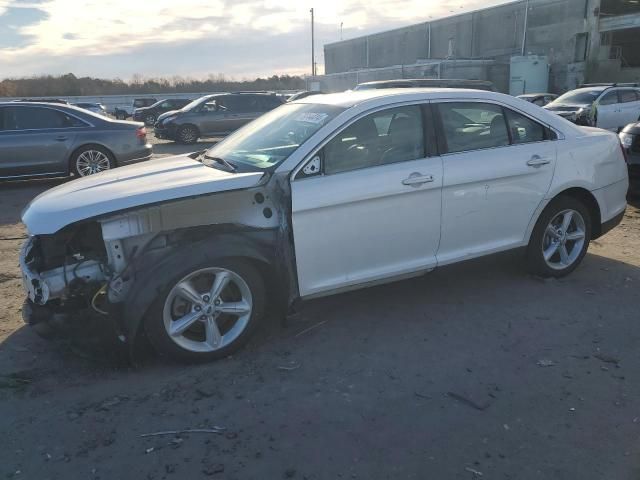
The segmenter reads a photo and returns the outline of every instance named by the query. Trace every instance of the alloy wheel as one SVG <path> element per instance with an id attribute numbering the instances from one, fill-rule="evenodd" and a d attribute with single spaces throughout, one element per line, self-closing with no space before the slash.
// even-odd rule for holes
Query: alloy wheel
<path id="1" fill-rule="evenodd" d="M 169 293 L 164 303 L 163 312 L 163 322 L 167 334 L 172 341 L 185 350 L 198 353 L 216 351 L 228 345 L 238 338 L 247 327 L 253 308 L 253 298 L 249 287 L 243 278 L 234 272 L 223 268 L 212 267 L 198 270 L 186 276 L 176 283 Z"/>
<path id="2" fill-rule="evenodd" d="M 193 128 L 189 127 L 184 127 L 180 132 L 180 137 L 182 142 L 185 143 L 190 143 L 195 142 L 196 138 L 197 138 L 196 133 Z"/>
<path id="3" fill-rule="evenodd" d="M 80 176 L 86 176 L 98 173 L 107 170 L 111 169 L 111 163 L 109 157 L 104 153 L 98 150 L 86 150 L 79 155 L 76 161 L 76 169 Z"/>
<path id="4" fill-rule="evenodd" d="M 586 239 L 586 233 L 585 222 L 582 216 L 578 211 L 571 209 L 566 209 L 555 215 L 547 226 L 543 236 L 542 245 L 542 251 L 544 260 L 549 267 L 555 270 L 562 270 L 568 268 L 579 258 L 584 246 Z"/>

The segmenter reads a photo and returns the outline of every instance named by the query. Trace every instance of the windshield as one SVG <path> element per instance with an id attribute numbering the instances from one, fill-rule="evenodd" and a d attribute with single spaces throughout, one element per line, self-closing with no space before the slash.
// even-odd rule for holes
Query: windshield
<path id="1" fill-rule="evenodd" d="M 330 105 L 297 103 L 283 105 L 263 115 L 220 143 L 208 150 L 205 156 L 219 158 L 235 165 L 242 165 L 260 169 L 268 169 L 276 166 L 286 159 L 301 145 L 317 131 L 345 109 Z"/>
<path id="2" fill-rule="evenodd" d="M 580 89 L 565 93 L 556 99 L 552 104 L 589 104 L 593 103 L 602 92 L 603 90 Z"/>

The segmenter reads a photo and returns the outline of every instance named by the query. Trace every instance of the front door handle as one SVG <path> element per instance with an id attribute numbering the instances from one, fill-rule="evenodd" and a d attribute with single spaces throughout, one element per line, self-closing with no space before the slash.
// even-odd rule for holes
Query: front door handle
<path id="1" fill-rule="evenodd" d="M 533 155 L 529 161 L 527 161 L 527 166 L 538 167 L 551 163 L 551 159 L 547 157 L 541 157 L 538 155 Z"/>
<path id="2" fill-rule="evenodd" d="M 417 187 L 425 183 L 433 182 L 434 180 L 433 175 L 424 175 L 418 172 L 412 172 L 407 179 L 402 180 L 402 184 L 404 185 Z"/>
<path id="3" fill-rule="evenodd" d="M 58 136 L 54 139 L 57 141 L 65 141 L 69 138 L 65 136 Z"/>

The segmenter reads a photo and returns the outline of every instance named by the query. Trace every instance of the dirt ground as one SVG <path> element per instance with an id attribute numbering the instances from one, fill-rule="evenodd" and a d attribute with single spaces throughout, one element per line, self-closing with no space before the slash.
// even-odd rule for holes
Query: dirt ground
<path id="1" fill-rule="evenodd" d="M 18 215 L 31 198 L 60 181 L 0 183 L 0 462 L 0 477 L 22 479 L 279 479 L 399 479 L 640 479 L 640 201 L 631 201 L 622 225 L 590 246 L 589 254 L 575 273 L 563 280 L 543 280 L 526 275 L 518 251 L 442 268 L 424 277 L 309 302 L 286 327 L 274 319 L 266 321 L 249 346 L 230 359 L 192 367 L 165 363 L 143 349 L 137 368 L 123 361 L 107 326 L 87 320 L 88 326 L 43 340 L 21 322 L 22 295 L 17 252 L 25 234 Z M 187 429 L 211 429 L 209 433 L 185 433 L 149 436 L 143 434 Z M 180 147 L 159 146 L 167 155 Z"/>

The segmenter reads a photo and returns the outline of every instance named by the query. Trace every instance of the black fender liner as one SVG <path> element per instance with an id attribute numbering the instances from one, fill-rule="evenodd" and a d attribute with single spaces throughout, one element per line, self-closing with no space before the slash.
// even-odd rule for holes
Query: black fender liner
<path id="1" fill-rule="evenodd" d="M 175 274 L 185 267 L 185 258 L 189 258 L 190 263 L 198 261 L 187 256 L 194 255 L 200 256 L 202 262 L 231 257 L 242 258 L 254 264 L 263 276 L 267 276 L 265 283 L 271 288 L 270 293 L 277 296 L 273 299 L 286 311 L 291 303 L 291 298 L 295 297 L 293 290 L 297 288 L 296 278 L 291 278 L 290 265 L 282 251 L 291 247 L 282 244 L 278 229 L 259 229 L 235 225 L 209 225 L 200 227 L 193 227 L 163 234 L 152 243 L 151 247 L 137 257 L 131 273 L 133 284 L 120 310 L 120 326 L 126 335 L 127 341 L 132 349 L 146 313 L 159 294 L 165 290 Z"/>

